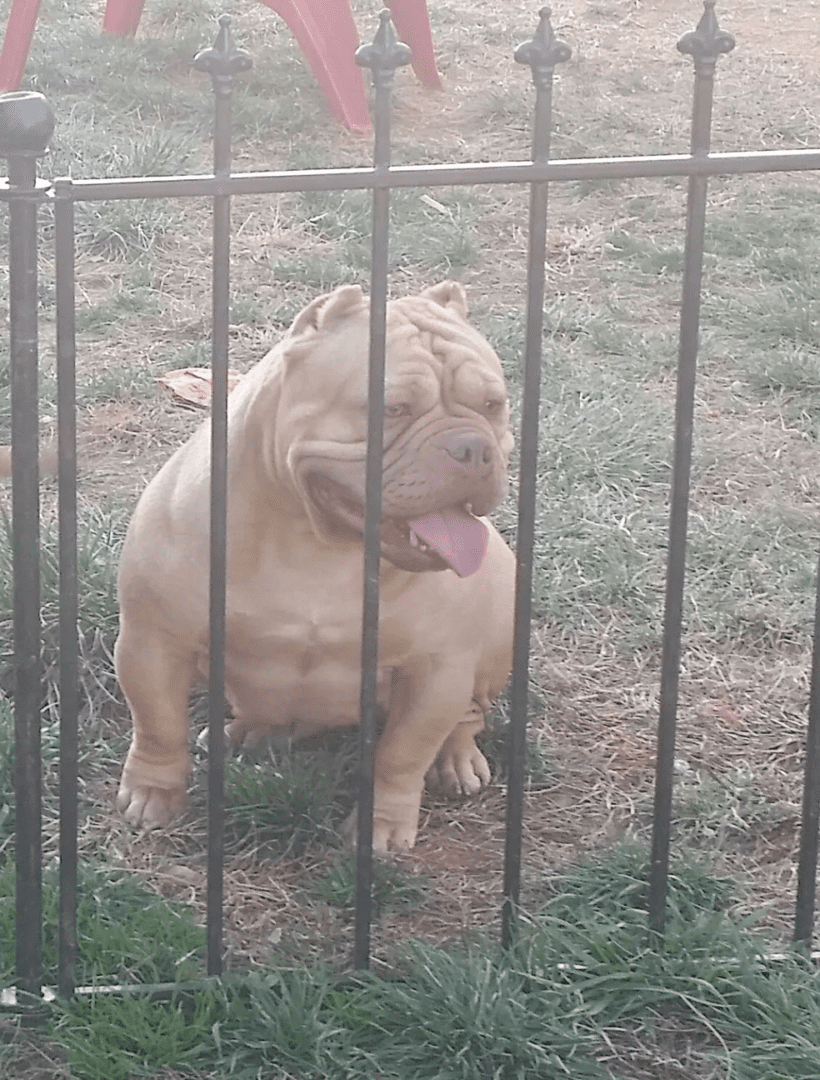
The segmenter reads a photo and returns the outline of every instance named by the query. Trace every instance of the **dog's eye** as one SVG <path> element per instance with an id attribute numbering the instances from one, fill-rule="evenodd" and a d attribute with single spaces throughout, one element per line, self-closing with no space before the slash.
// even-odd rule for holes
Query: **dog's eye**
<path id="1" fill-rule="evenodd" d="M 395 419 L 407 416 L 410 414 L 410 406 L 406 403 L 394 403 L 392 404 L 385 404 L 385 416 L 390 419 Z"/>
<path id="2" fill-rule="evenodd" d="M 504 399 L 497 398 L 486 400 L 484 406 L 485 412 L 491 415 L 496 415 L 504 409 L 506 403 Z"/>

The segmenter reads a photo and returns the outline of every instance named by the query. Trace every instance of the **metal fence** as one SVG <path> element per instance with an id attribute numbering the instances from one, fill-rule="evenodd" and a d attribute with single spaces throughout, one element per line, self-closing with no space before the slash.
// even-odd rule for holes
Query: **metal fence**
<path id="1" fill-rule="evenodd" d="M 660 940 L 665 920 L 688 507 L 707 188 L 710 176 L 820 169 L 820 149 L 710 154 L 711 113 L 716 61 L 734 47 L 731 35 L 720 30 L 711 0 L 695 30 L 683 36 L 677 48 L 693 57 L 695 74 L 690 151 L 687 155 L 550 160 L 553 73 L 570 56 L 570 48 L 555 38 L 547 9 L 542 10 L 536 33 L 515 51 L 515 61 L 530 67 L 535 90 L 532 160 L 479 164 L 476 163 L 391 167 L 391 89 L 395 69 L 409 61 L 409 49 L 397 41 L 385 10 L 373 43 L 358 50 L 357 62 L 370 69 L 374 86 L 375 147 L 372 168 L 234 173 L 231 170 L 231 97 L 236 77 L 250 66 L 248 54 L 234 45 L 228 18 L 224 16 L 214 45 L 196 56 L 196 66 L 211 75 L 215 95 L 214 172 L 176 177 L 75 180 L 61 177 L 50 184 L 37 178 L 36 161 L 48 144 L 54 123 L 51 107 L 40 95 L 22 92 L 0 96 L 0 155 L 8 160 L 8 176 L 0 190 L 9 207 L 10 353 L 12 367 L 15 748 L 16 747 L 17 995 L 42 995 L 41 760 L 40 759 L 41 668 L 39 576 L 37 207 L 52 200 L 55 231 L 59 427 L 60 715 L 59 994 L 73 993 L 76 941 L 77 875 L 78 695 L 76 429 L 75 429 L 74 208 L 78 202 L 109 200 L 209 197 L 213 200 L 212 437 L 207 972 L 219 976 L 222 966 L 223 792 L 230 200 L 235 195 L 368 189 L 373 193 L 364 616 L 354 966 L 368 967 L 371 923 L 373 746 L 376 720 L 376 644 L 379 618 L 379 541 L 386 304 L 391 190 L 401 187 L 526 184 L 530 191 L 523 402 L 520 432 L 514 663 L 511 686 L 502 936 L 505 944 L 513 937 L 521 880 L 529 650 L 549 183 L 574 180 L 668 177 L 688 177 L 652 849 L 650 849 L 648 930 Z M 820 813 L 820 589 L 816 609 L 794 940 L 808 947 L 813 921 L 817 842 Z"/>

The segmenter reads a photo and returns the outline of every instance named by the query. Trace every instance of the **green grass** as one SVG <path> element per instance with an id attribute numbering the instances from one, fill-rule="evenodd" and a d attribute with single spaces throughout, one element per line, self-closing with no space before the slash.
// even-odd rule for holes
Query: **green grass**
<path id="1" fill-rule="evenodd" d="M 475 224 L 478 205 L 476 195 L 468 190 L 456 188 L 422 198 L 422 192 L 398 189 L 391 194 L 392 222 L 389 261 L 392 272 L 424 270 L 440 277 L 459 276 L 477 261 L 479 252 Z M 322 258 L 272 255 L 269 260 L 270 269 L 279 279 L 311 286 L 317 290 L 330 288 L 347 281 L 361 281 L 364 285 L 369 278 L 371 216 L 371 198 L 368 192 L 352 191 L 340 193 L 306 193 L 297 197 L 294 209 L 297 219 L 303 219 L 311 235 L 330 246 Z M 292 168 L 326 167 L 326 161 L 314 153 L 301 152 L 291 163 Z"/>
<path id="2" fill-rule="evenodd" d="M 77 17 L 40 21 L 26 72 L 27 84 L 50 98 L 73 99 L 96 103 L 101 115 L 128 115 L 149 121 L 161 119 L 167 114 L 168 94 L 163 82 L 179 73 L 186 74 L 176 92 L 176 111 L 189 122 L 199 111 L 201 123 L 206 117 L 201 101 L 209 91 L 207 76 L 200 76 L 194 81 L 187 78 L 193 53 L 213 40 L 216 17 L 203 5 L 201 19 L 195 24 L 181 28 L 179 33 L 160 37 L 143 35 L 136 40 L 101 34 L 101 16 L 91 20 L 86 12 L 77 12 Z"/>
<path id="3" fill-rule="evenodd" d="M 259 760 L 249 760 L 246 756 L 228 761 L 225 780 L 226 834 L 228 845 L 239 850 L 263 849 L 300 854 L 317 843 L 336 843 L 337 831 L 345 810 L 350 808 L 349 793 L 355 768 L 355 752 L 348 739 L 337 743 L 336 750 L 270 752 Z"/>
<path id="4" fill-rule="evenodd" d="M 266 43 L 249 40 L 253 33 L 243 16 L 248 9 L 233 0 L 218 4 L 207 0 L 187 14 L 171 3 L 146 9 L 137 39 L 101 34 L 102 15 L 96 7 L 40 19 L 26 74 L 26 86 L 44 93 L 50 99 L 73 103 L 72 116 L 76 124 L 95 129 L 112 117 L 138 127 L 168 129 L 177 136 L 208 133 L 212 120 L 211 81 L 208 75 L 194 69 L 191 62 L 197 52 L 212 45 L 216 37 L 218 16 L 226 11 L 233 16 L 233 30 L 239 46 L 251 48 L 255 67 L 237 85 L 233 109 L 235 135 L 254 139 L 298 133 L 308 123 L 315 126 L 317 114 L 329 124 L 331 120 L 320 93 L 284 25 L 271 15 L 268 27 L 280 31 Z M 76 152 L 78 127 L 74 128 L 72 140 L 64 139 L 59 127 L 52 151 L 58 163 Z M 91 161 L 81 155 L 84 176 Z M 167 132 L 162 139 L 175 137 Z"/>
<path id="5" fill-rule="evenodd" d="M 671 472 L 673 409 L 667 394 L 658 393 L 658 381 L 667 379 L 676 348 L 670 334 L 639 328 L 625 298 L 612 298 L 602 306 L 562 297 L 545 310 L 540 453 L 538 470 L 533 601 L 536 614 L 573 630 L 591 630 L 615 617 L 622 628 L 621 644 L 626 650 L 658 643 L 661 634 Z M 816 525 L 804 507 L 791 507 L 785 492 L 781 504 L 772 498 L 729 505 L 693 497 L 690 516 L 686 608 L 687 627 L 721 641 L 786 640 L 807 634 L 813 618 Z M 787 341 L 779 349 L 754 353 L 744 361 L 747 380 L 757 393 L 788 400 L 793 414 L 812 415 L 819 401 L 817 354 L 808 346 L 797 349 Z M 524 331 L 521 313 L 478 311 L 478 323 L 500 353 L 518 412 Z M 693 489 L 708 472 L 721 474 L 730 465 L 723 448 L 705 440 L 696 427 Z M 630 277 L 641 290 L 658 270 L 651 244 L 649 264 L 644 266 L 644 247 L 631 240 Z M 511 499 L 496 516 L 503 532 L 514 541 L 516 506 Z M 748 334 L 766 320 L 749 316 Z"/>
<path id="6" fill-rule="evenodd" d="M 78 306 L 76 313 L 76 325 L 78 332 L 99 335 L 106 333 L 129 318 L 158 313 L 158 295 L 149 287 L 141 282 L 141 274 L 136 283 L 126 282 L 111 296 L 96 304 L 89 306 Z"/>
<path id="7" fill-rule="evenodd" d="M 683 269 L 683 251 L 679 246 L 669 247 L 662 246 L 650 237 L 641 237 L 629 232 L 614 232 L 607 239 L 607 247 L 613 257 L 630 261 L 643 277 L 645 287 L 650 287 L 654 277 L 669 273 L 680 274 Z"/>
<path id="8" fill-rule="evenodd" d="M 145 889 L 134 876 L 103 867 L 81 864 L 79 874 L 79 899 L 77 915 L 77 985 L 179 982 L 202 975 L 201 961 L 205 932 L 196 926 L 183 908 Z M 1 958 L 0 979 L 6 987 L 13 982 L 14 941 L 14 866 L 8 858 L 0 868 L 0 951 Z M 43 940 L 44 982 L 50 986 L 57 982 L 57 868 L 53 865 L 45 869 L 43 896 L 45 934 Z"/>
<path id="9" fill-rule="evenodd" d="M 10 359 L 8 351 L 8 340 L 0 341 L 0 434 L 0 442 L 7 444 L 10 440 L 11 412 L 11 378 Z M 49 413 L 53 416 L 56 409 L 57 386 L 55 374 L 52 369 L 45 367 L 38 374 L 38 389 L 41 415 Z"/>
<path id="10" fill-rule="evenodd" d="M 60 1009 L 50 1035 L 64 1046 L 77 1080 L 127 1080 L 136 1073 L 158 1076 L 164 1066 L 211 1077 L 291 1076 L 306 1080 L 376 1076 L 398 1080 L 515 1080 L 523 1076 L 598 1078 L 614 1075 L 603 1066 L 623 1051 L 623 1066 L 639 1038 L 648 1061 L 688 1060 L 692 1075 L 750 1080 L 815 1077 L 820 1069 L 820 989 L 814 969 L 794 953 L 774 962 L 763 959 L 768 944 L 746 924 L 733 922 L 729 908 L 738 883 L 714 877 L 695 862 L 673 863 L 665 944 L 661 952 L 650 948 L 645 911 L 646 851 L 629 843 L 560 875 L 544 875 L 542 910 L 521 918 L 514 946 L 506 953 L 487 939 L 453 952 L 415 943 L 407 949 L 398 981 L 363 976 L 341 983 L 328 969 L 258 972 L 207 991 L 178 990 L 168 1001 L 133 995 L 76 1000 Z M 170 963 L 180 951 L 170 941 L 180 933 L 171 920 L 163 936 Z"/>
<path id="11" fill-rule="evenodd" d="M 101 997 L 77 1004 L 58 1034 L 59 1041 L 64 1041 L 73 1076 L 87 1080 L 131 1080 L 136 1076 L 159 1075 L 159 1070 L 170 1063 L 187 1072 L 187 1066 L 207 1055 L 223 1021 L 224 1007 L 220 997 L 206 994 L 194 995 L 179 992 L 167 1003 L 132 997 L 111 1000 Z"/>
<path id="12" fill-rule="evenodd" d="M 14 830 L 14 803 L 15 799 L 14 782 L 14 728 L 11 704 L 4 698 L 0 698 L 0 865 L 6 861 L 6 850 L 11 842 Z"/>
<path id="13" fill-rule="evenodd" d="M 96 368 L 87 372 L 78 382 L 76 390 L 76 401 L 80 408 L 101 403 L 128 400 L 142 403 L 160 398 L 162 393 L 157 384 L 157 377 L 168 369 L 177 366 L 174 360 L 164 361 L 158 359 L 142 366 Z"/>
<path id="14" fill-rule="evenodd" d="M 423 905 L 427 891 L 427 882 L 422 876 L 410 875 L 401 871 L 397 865 L 388 861 L 376 861 L 373 866 L 372 889 L 373 912 L 376 919 L 385 910 L 411 911 Z M 336 865 L 328 875 L 317 883 L 315 890 L 316 896 L 351 916 L 355 905 L 355 862 L 351 857 Z"/>
<path id="15" fill-rule="evenodd" d="M 820 313 L 817 300 L 820 257 L 804 240 L 814 227 L 820 202 L 817 190 L 799 181 L 786 189 L 769 192 L 761 200 L 744 193 L 728 199 L 725 205 L 711 208 L 707 222 L 702 325 L 708 336 L 702 362 L 708 365 L 710 353 L 725 356 L 740 382 L 745 385 L 752 400 L 772 400 L 786 420 L 815 440 L 818 436 L 818 365 L 820 361 Z M 679 273 L 683 238 L 676 247 L 661 245 L 647 228 L 648 217 L 642 209 L 638 223 L 630 230 L 610 234 L 607 252 L 635 289 L 649 288 L 658 277 Z"/>
<path id="16" fill-rule="evenodd" d="M 116 578 L 119 554 L 128 520 L 127 510 L 119 505 L 80 505 L 77 541 L 78 591 L 82 601 L 78 627 L 80 638 L 87 643 L 94 639 L 101 640 L 108 648 L 112 647 L 118 625 L 118 613 L 116 597 Z M 52 521 L 45 521 L 41 533 L 41 601 L 44 660 L 47 667 L 56 662 L 59 642 L 59 553 L 57 525 Z M 3 661 L 8 662 L 10 655 L 12 616 L 12 592 L 11 523 L 7 516 L 1 515 L 2 540 L 0 547 L 0 638 Z"/>
<path id="17" fill-rule="evenodd" d="M 496 703 L 489 717 L 486 732 L 478 741 L 497 781 L 504 782 L 508 775 L 509 756 L 508 741 L 510 705 L 509 686 Z M 543 731 L 537 729 L 529 731 L 525 749 L 524 773 L 526 782 L 530 790 L 548 787 L 555 779 L 555 767 L 547 750 Z M 544 715 L 547 703 L 538 691 L 531 685 L 528 697 L 528 715 L 533 717 Z"/>
<path id="18" fill-rule="evenodd" d="M 114 772 L 126 750 L 121 730 L 113 722 L 125 708 L 113 672 L 113 646 L 118 627 L 116 579 L 119 552 L 127 522 L 126 512 L 118 506 L 81 505 L 77 552 L 80 611 L 78 623 L 80 698 L 80 818 L 81 828 L 89 811 L 89 802 L 85 785 Z M 41 751 L 43 766 L 44 828 L 56 829 L 59 784 L 58 769 L 60 746 L 59 640 L 59 561 L 56 525 L 46 521 L 41 532 L 41 595 L 44 695 L 41 716 Z M 12 656 L 12 583 L 9 520 L 5 515 L 0 517 L 0 661 L 8 672 Z M 6 789 L 3 785 L 3 762 L 8 761 L 13 741 L 10 701 L 0 697 L 0 854 L 7 832 L 14 826 L 9 810 L 13 803 L 10 771 Z"/>
<path id="19" fill-rule="evenodd" d="M 687 768 L 677 778 L 673 806 L 674 828 L 678 837 L 685 838 L 688 845 L 710 851 L 721 850 L 729 838 L 753 834 L 758 828 L 771 828 L 780 823 L 793 821 L 794 809 L 780 806 L 767 799 L 751 769 L 737 768 L 718 778 Z"/>
<path id="20" fill-rule="evenodd" d="M 151 128 L 112 142 L 104 136 L 99 125 L 100 118 L 94 115 L 84 118 L 73 112 L 66 127 L 60 130 L 50 149 L 51 176 L 69 174 L 76 177 L 158 176 L 183 173 L 192 158 L 194 141 L 190 133 Z M 75 212 L 75 232 L 78 250 L 110 259 L 133 260 L 151 252 L 181 221 L 178 205 L 171 201 L 153 200 L 120 200 L 77 204 Z"/>

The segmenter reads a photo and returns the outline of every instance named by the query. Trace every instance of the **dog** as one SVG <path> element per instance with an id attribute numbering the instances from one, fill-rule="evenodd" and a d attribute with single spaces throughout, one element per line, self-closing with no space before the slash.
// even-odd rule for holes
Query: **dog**
<path id="1" fill-rule="evenodd" d="M 388 716 L 376 748 L 373 847 L 377 853 L 407 849 L 415 844 L 424 777 L 451 795 L 473 794 L 490 780 L 490 768 L 475 741 L 491 703 L 503 691 L 511 666 L 515 561 L 512 552 L 486 516 L 505 496 L 510 451 L 509 406 L 501 364 L 487 341 L 469 324 L 465 291 L 458 283 L 446 282 L 388 304 L 384 428 L 378 696 Z M 227 734 L 239 744 L 264 732 L 296 738 L 358 722 L 360 688 L 369 305 L 359 286 L 343 286 L 314 300 L 296 318 L 283 339 L 246 375 L 229 397 L 226 694 L 233 714 Z M 116 672 L 133 716 L 133 736 L 116 801 L 132 827 L 162 827 L 183 809 L 190 773 L 187 708 L 190 686 L 208 671 L 209 491 L 209 426 L 207 422 L 171 457 L 141 495 L 127 531 L 119 572 L 120 629 L 115 651 Z"/>

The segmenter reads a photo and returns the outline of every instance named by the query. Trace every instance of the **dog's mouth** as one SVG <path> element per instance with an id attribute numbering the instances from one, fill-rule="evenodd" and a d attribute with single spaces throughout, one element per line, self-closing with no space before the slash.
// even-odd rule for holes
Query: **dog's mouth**
<path id="1" fill-rule="evenodd" d="M 469 503 L 407 518 L 391 516 L 383 519 L 381 529 L 381 556 L 401 569 L 419 572 L 451 569 L 461 577 L 468 577 L 479 569 L 487 549 L 488 531 L 486 524 L 472 513 Z M 363 535 L 365 524 L 364 508 L 339 486 L 323 478 L 312 477 L 309 485 L 311 498 L 321 510 L 334 531 L 352 534 L 359 538 Z"/>

